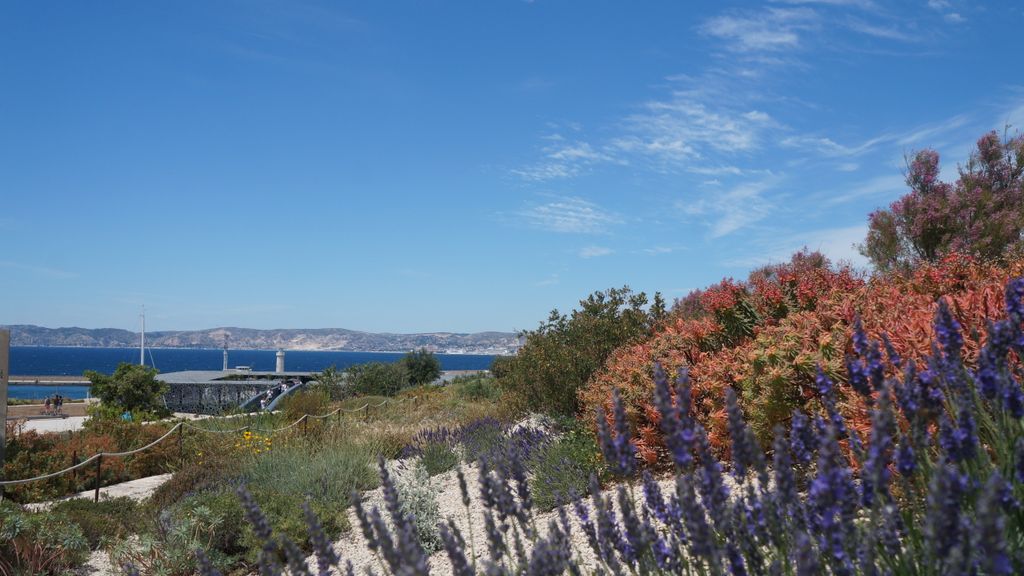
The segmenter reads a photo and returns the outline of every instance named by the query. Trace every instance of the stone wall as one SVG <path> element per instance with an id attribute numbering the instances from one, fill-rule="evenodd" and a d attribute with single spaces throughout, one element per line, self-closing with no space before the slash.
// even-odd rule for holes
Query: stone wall
<path id="1" fill-rule="evenodd" d="M 233 408 L 261 393 L 280 385 L 280 381 L 272 380 L 256 380 L 252 381 L 232 381 L 212 383 L 180 384 L 181 383 L 170 384 L 170 389 L 165 396 L 166 405 L 171 411 L 201 414 L 218 414 L 227 409 Z"/>

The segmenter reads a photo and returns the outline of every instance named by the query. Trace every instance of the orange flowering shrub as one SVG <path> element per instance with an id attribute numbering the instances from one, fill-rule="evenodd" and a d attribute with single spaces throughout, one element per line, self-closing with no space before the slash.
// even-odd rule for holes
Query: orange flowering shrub
<path id="1" fill-rule="evenodd" d="M 1024 275 L 1024 259 L 995 264 L 978 262 L 956 254 L 936 263 L 922 266 L 909 276 L 884 275 L 866 282 L 847 269 L 835 269 L 805 252 L 795 255 L 792 263 L 756 270 L 743 285 L 729 280 L 689 297 L 682 308 L 677 305 L 676 316 L 646 341 L 618 350 L 578 394 L 587 419 L 601 403 L 610 414 L 610 392 L 618 387 L 637 435 L 637 450 L 647 462 L 657 462 L 664 452 L 655 411 L 651 405 L 653 363 L 658 360 L 669 374 L 686 365 L 692 382 L 694 415 L 707 427 L 712 446 L 725 455 L 729 442 L 724 406 L 724 388 L 734 386 L 748 421 L 763 443 L 769 443 L 775 424 L 787 424 L 793 409 L 816 410 L 814 379 L 818 365 L 839 385 L 840 406 L 849 427 L 866 437 L 870 427 L 869 411 L 860 396 L 847 392 L 845 358 L 852 351 L 851 338 L 853 320 L 859 315 L 868 336 L 879 341 L 884 333 L 899 356 L 921 363 L 930 352 L 934 336 L 932 324 L 939 297 L 946 297 L 965 334 L 964 356 L 971 365 L 985 339 L 985 320 L 1005 317 L 1003 289 L 1009 278 Z M 747 335 L 736 332 L 737 318 L 752 318 Z"/>

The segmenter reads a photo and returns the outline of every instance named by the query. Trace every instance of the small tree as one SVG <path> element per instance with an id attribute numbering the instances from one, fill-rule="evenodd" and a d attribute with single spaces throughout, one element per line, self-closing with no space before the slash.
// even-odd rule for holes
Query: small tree
<path id="1" fill-rule="evenodd" d="M 333 400 L 341 400 L 345 395 L 346 390 L 344 373 L 338 370 L 335 365 L 331 365 L 319 373 L 312 375 L 316 382 L 316 387 L 321 390 Z"/>
<path id="2" fill-rule="evenodd" d="M 409 384 L 414 386 L 428 384 L 440 377 L 441 373 L 441 363 L 433 353 L 425 349 L 420 350 L 409 352 L 402 358 L 400 362 L 404 367 L 408 375 Z"/>
<path id="3" fill-rule="evenodd" d="M 354 392 L 358 394 L 392 396 L 408 385 L 408 377 L 405 367 L 400 363 L 392 363 L 372 362 L 364 364 L 353 365 L 346 370 L 346 379 Z"/>
<path id="4" fill-rule="evenodd" d="M 993 131 L 978 140 L 976 149 L 971 155 L 966 165 L 959 167 L 959 179 L 953 185 L 939 180 L 939 154 L 933 150 L 924 150 L 916 153 L 908 162 L 906 182 L 911 191 L 892 203 L 888 209 L 878 210 L 870 214 L 868 236 L 859 251 L 880 271 L 909 270 L 920 262 L 934 262 L 952 251 L 987 259 L 999 258 L 1007 251 L 1021 247 L 1024 224 L 1024 136 L 1003 140 Z"/>
<path id="5" fill-rule="evenodd" d="M 121 362 L 112 375 L 107 375 L 91 370 L 83 374 L 91 383 L 90 394 L 100 399 L 103 405 L 115 408 L 119 411 L 143 411 L 161 414 L 168 412 L 162 398 L 170 388 L 167 384 L 156 379 L 158 371 L 154 368 Z"/>
<path id="6" fill-rule="evenodd" d="M 580 303 L 580 308 L 567 315 L 555 311 L 535 330 L 522 333 L 526 341 L 515 356 L 496 364 L 499 384 L 517 404 L 517 408 L 574 416 L 578 407 L 577 392 L 604 363 L 613 351 L 623 345 L 640 341 L 650 335 L 653 324 L 661 321 L 666 313 L 661 298 L 651 312 L 647 311 L 647 296 L 643 293 L 633 293 L 627 286 L 594 293 Z"/>

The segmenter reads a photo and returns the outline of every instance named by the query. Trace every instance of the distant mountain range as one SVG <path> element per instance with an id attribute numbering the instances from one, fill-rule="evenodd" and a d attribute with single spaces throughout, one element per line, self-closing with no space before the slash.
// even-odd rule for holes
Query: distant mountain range
<path id="1" fill-rule="evenodd" d="M 338 351 L 394 351 L 401 352 L 422 348 L 441 353 L 492 354 L 513 354 L 518 346 L 517 334 L 506 332 L 454 333 L 441 332 L 410 334 L 373 333 L 334 328 L 318 329 L 275 329 L 265 330 L 229 327 L 190 331 L 163 331 L 146 333 L 146 346 L 174 348 L 221 348 L 226 335 L 231 349 L 333 350 Z M 49 328 L 31 325 L 1 326 L 11 330 L 11 346 L 62 346 L 118 348 L 139 346 L 139 333 L 121 329 Z"/>

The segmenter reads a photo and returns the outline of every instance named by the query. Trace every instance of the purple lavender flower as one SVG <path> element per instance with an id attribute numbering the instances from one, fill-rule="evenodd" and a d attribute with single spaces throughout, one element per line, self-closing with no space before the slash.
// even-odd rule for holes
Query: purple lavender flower
<path id="1" fill-rule="evenodd" d="M 968 529 L 962 514 L 961 505 L 967 486 L 968 478 L 951 465 L 944 465 L 935 470 L 929 483 L 928 501 L 924 527 L 925 539 L 930 555 L 940 563 L 950 557 L 954 549 L 964 545 Z"/>
<path id="2" fill-rule="evenodd" d="M 852 334 L 852 341 L 855 354 L 862 357 L 868 352 L 869 341 L 866 334 L 863 329 L 863 325 L 859 313 L 854 318 Z"/>
<path id="3" fill-rule="evenodd" d="M 692 420 L 689 415 L 691 395 L 688 373 L 685 368 L 680 368 L 674 390 L 669 385 L 667 376 L 662 369 L 660 363 L 655 363 L 654 376 L 654 403 L 661 417 L 659 425 L 678 471 L 686 469 L 692 464 L 692 451 L 693 443 Z"/>
<path id="4" fill-rule="evenodd" d="M 307 502 L 303 502 L 303 510 L 310 542 L 314 551 L 317 561 L 319 576 L 327 576 L 330 572 L 331 567 L 338 566 L 340 562 L 340 559 L 335 552 L 330 540 L 324 531 L 318 519 Z"/>
<path id="5" fill-rule="evenodd" d="M 943 297 L 939 302 L 934 323 L 934 328 L 936 333 L 936 337 L 947 359 L 959 359 L 964 342 L 960 324 L 951 313 L 947 300 Z"/>
<path id="6" fill-rule="evenodd" d="M 793 455 L 797 461 L 803 464 L 808 464 L 813 460 L 814 453 L 817 449 L 817 436 L 812 429 L 806 416 L 801 411 L 795 410 L 791 420 L 790 445 Z"/>
<path id="7" fill-rule="evenodd" d="M 708 523 L 705 509 L 698 500 L 695 493 L 693 479 L 691 474 L 678 474 L 676 479 L 677 483 L 677 496 L 681 504 L 688 536 L 689 552 L 695 556 L 712 563 L 717 561 L 717 544 L 711 527 Z"/>
<path id="8" fill-rule="evenodd" d="M 731 387 L 726 389 L 726 408 L 728 416 L 728 425 L 732 443 L 732 457 L 734 466 L 733 475 L 738 479 L 745 477 L 748 467 L 752 465 L 755 459 L 754 452 L 759 448 L 751 443 L 747 428 L 734 391 Z"/>
<path id="9" fill-rule="evenodd" d="M 215 568 L 206 553 L 200 549 L 195 552 L 197 563 L 197 572 L 202 576 L 222 576 L 222 573 Z M 135 575 L 139 574 L 136 570 Z M 126 570 L 126 576 L 128 573 Z"/>
<path id="10" fill-rule="evenodd" d="M 784 523 L 787 529 L 792 527 L 803 528 L 803 520 L 800 510 L 801 503 L 798 499 L 798 494 L 792 459 L 783 428 L 777 424 L 775 428 L 775 435 L 773 447 L 773 468 L 775 484 L 775 489 L 771 496 L 775 509 L 775 514 L 778 521 Z M 776 530 L 780 527 L 776 525 Z"/>
<path id="11" fill-rule="evenodd" d="M 961 462 L 973 459 L 976 453 L 978 443 L 973 416 L 968 408 L 963 408 L 955 425 L 944 415 L 940 419 L 939 442 L 949 462 Z"/>
<path id="12" fill-rule="evenodd" d="M 612 472 L 621 476 L 631 476 L 636 470 L 636 459 L 635 448 L 630 441 L 629 427 L 621 397 L 616 388 L 613 392 L 613 415 L 615 431 L 614 435 L 609 431 L 603 408 L 598 407 L 597 414 L 598 433 L 603 455 Z"/>
<path id="13" fill-rule="evenodd" d="M 886 333 L 882 333 L 881 336 L 887 355 L 888 360 L 891 365 L 897 368 L 901 367 L 902 362 L 901 358 L 895 349 L 889 337 Z"/>
<path id="14" fill-rule="evenodd" d="M 973 532 L 974 536 L 974 547 L 981 552 L 976 555 L 983 573 L 994 575 L 1009 575 L 1015 573 L 1007 549 L 1005 518 L 1000 500 L 1001 494 L 1005 493 L 1007 484 L 996 471 L 990 477 L 980 495 L 976 513 L 977 522 Z"/>
<path id="15" fill-rule="evenodd" d="M 876 407 L 872 414 L 872 428 L 871 439 L 861 475 L 862 487 L 862 502 L 865 507 L 870 508 L 874 505 L 876 494 L 881 496 L 883 504 L 888 503 L 890 498 L 888 489 L 889 475 L 889 464 L 891 459 L 892 437 L 896 429 L 895 420 L 891 410 L 888 389 L 883 389 Z"/>
<path id="16" fill-rule="evenodd" d="M 1014 479 L 1019 483 L 1024 483 L 1024 437 L 1019 437 L 1014 448 Z"/>
<path id="17" fill-rule="evenodd" d="M 700 459 L 700 467 L 698 472 L 700 479 L 699 488 L 702 500 L 716 528 L 724 531 L 727 526 L 728 501 L 730 492 L 724 482 L 719 462 L 713 456 L 707 436 L 703 428 L 698 425 L 697 430 L 698 437 L 697 442 Z"/>
<path id="18" fill-rule="evenodd" d="M 800 531 L 795 538 L 795 555 L 794 562 L 796 565 L 796 574 L 799 576 L 818 576 L 823 573 L 822 568 L 817 551 L 814 546 L 813 540 L 809 537 L 807 533 Z"/>
<path id="19" fill-rule="evenodd" d="M 908 436 L 904 434 L 900 438 L 895 454 L 896 466 L 897 471 L 904 477 L 910 477 L 916 469 L 916 458 Z"/>
<path id="20" fill-rule="evenodd" d="M 469 563 L 464 553 L 465 547 L 465 542 L 453 521 L 449 519 L 447 524 L 441 523 L 438 525 L 439 535 L 448 556 L 451 562 L 454 576 L 474 576 L 474 572 Z"/>
<path id="21" fill-rule="evenodd" d="M 1009 281 L 1006 286 L 1005 295 L 1006 307 L 1009 318 L 1019 324 L 1024 321 L 1024 277 L 1019 277 Z"/>

